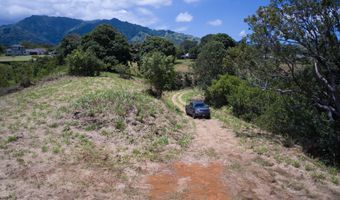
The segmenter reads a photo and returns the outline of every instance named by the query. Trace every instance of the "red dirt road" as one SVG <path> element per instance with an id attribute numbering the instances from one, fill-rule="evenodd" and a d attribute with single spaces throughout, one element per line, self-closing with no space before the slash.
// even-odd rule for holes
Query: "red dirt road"
<path id="1" fill-rule="evenodd" d="M 197 163 L 191 164 L 187 164 L 179 162 L 176 162 L 166 171 L 160 173 L 147 178 L 147 181 L 152 187 L 150 194 L 151 199 L 158 200 L 178 198 L 180 199 L 201 200 L 226 200 L 230 199 L 227 193 L 227 188 L 225 187 L 220 179 L 223 169 L 220 163 L 217 162 L 208 164 L 207 167 Z"/>

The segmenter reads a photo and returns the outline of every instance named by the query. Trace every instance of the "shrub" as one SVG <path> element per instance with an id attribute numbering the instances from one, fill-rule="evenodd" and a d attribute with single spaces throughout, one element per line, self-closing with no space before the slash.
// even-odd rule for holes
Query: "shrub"
<path id="1" fill-rule="evenodd" d="M 131 76 L 130 67 L 122 64 L 117 64 L 114 68 L 113 66 L 113 71 L 119 74 L 121 78 L 131 78 Z"/>
<path id="2" fill-rule="evenodd" d="M 156 93 L 155 95 L 159 98 L 161 97 L 164 90 L 167 89 L 171 88 L 175 75 L 174 66 L 173 61 L 172 63 L 173 58 L 172 56 L 168 56 L 168 57 L 163 54 L 159 52 L 154 52 L 156 53 L 151 53 L 146 55 L 143 60 L 143 65 L 142 63 L 141 71 L 145 78 L 148 79 Z"/>
<path id="3" fill-rule="evenodd" d="M 44 57 L 39 57 L 32 63 L 33 69 L 33 77 L 38 78 L 40 78 L 48 75 L 58 70 L 58 62 L 56 58 Z"/>
<path id="4" fill-rule="evenodd" d="M 16 64 L 12 64 L 14 76 L 13 78 L 16 84 L 17 83 L 21 85 L 19 86 L 26 87 L 32 85 L 33 77 L 33 68 L 32 63 L 14 63 Z"/>
<path id="5" fill-rule="evenodd" d="M 339 144 L 334 126 L 327 118 L 327 116 L 323 114 L 313 106 L 313 102 L 310 102 L 309 99 L 300 94 L 294 93 L 280 94 L 270 90 L 263 90 L 259 88 L 250 86 L 240 79 L 233 76 L 224 75 L 217 80 L 207 89 L 206 94 L 208 100 L 214 105 L 222 106 L 223 105 L 228 105 L 231 107 L 233 114 L 247 121 L 253 122 L 262 128 L 277 134 L 281 134 L 288 138 L 290 143 L 296 142 L 302 145 L 307 152 L 316 156 L 322 156 L 322 159 L 328 163 L 334 163 L 338 162 L 339 152 Z"/>
<path id="6" fill-rule="evenodd" d="M 12 74 L 12 70 L 11 66 L 2 64 L 0 64 L 0 88 L 2 87 L 6 87 L 10 85 L 11 76 Z"/>
<path id="7" fill-rule="evenodd" d="M 249 86 L 245 84 L 241 84 L 236 88 L 235 92 L 231 93 L 228 98 L 229 103 L 231 106 L 234 114 L 239 117 L 247 121 L 256 122 L 258 117 L 264 114 L 271 105 L 277 101 L 281 97 L 274 92 L 269 90 L 263 90 L 259 88 Z"/>
<path id="8" fill-rule="evenodd" d="M 103 63 L 89 51 L 84 52 L 84 51 L 78 49 L 74 51 L 66 58 L 69 68 L 69 72 L 71 75 L 86 76 L 94 76 L 99 75 L 101 68 L 102 65 L 103 67 Z"/>
<path id="9" fill-rule="evenodd" d="M 218 80 L 214 80 L 212 84 L 206 91 L 206 100 L 211 104 L 217 107 L 220 107 L 227 104 L 228 102 L 227 98 L 233 93 L 236 92 L 238 86 L 246 84 L 239 78 L 234 76 L 228 75 L 222 75 L 224 76 L 220 76 Z"/>

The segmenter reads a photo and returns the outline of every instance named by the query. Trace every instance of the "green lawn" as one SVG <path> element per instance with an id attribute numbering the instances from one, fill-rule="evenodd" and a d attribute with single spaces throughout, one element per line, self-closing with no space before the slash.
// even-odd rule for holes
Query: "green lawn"
<path id="1" fill-rule="evenodd" d="M 31 55 L 27 56 L 0 56 L 0 62 L 22 62 L 29 61 L 33 58 L 32 57 Z"/>

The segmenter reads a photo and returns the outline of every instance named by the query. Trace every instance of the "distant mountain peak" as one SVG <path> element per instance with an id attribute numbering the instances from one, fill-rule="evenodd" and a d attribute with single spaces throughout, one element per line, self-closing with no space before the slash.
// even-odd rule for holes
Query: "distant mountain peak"
<path id="1" fill-rule="evenodd" d="M 163 37 L 179 45 L 183 40 L 194 40 L 198 42 L 199 38 L 192 36 L 168 30 L 155 30 L 139 25 L 121 21 L 121 20 L 114 18 L 107 20 L 97 20 L 87 21 L 64 17 L 54 17 L 43 15 L 33 15 L 13 24 L 0 26 L 0 44 L 7 44 L 5 45 L 17 44 L 25 41 L 28 42 L 48 44 L 58 44 L 64 36 L 70 33 L 76 33 L 80 35 L 84 35 L 91 31 L 97 26 L 101 24 L 109 24 L 126 36 L 127 39 L 131 42 L 142 42 L 146 36 L 156 36 Z"/>

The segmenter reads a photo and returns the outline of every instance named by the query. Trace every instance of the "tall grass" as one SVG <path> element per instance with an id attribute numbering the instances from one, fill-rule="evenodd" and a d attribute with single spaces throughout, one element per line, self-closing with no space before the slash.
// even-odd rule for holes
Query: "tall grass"
<path id="1" fill-rule="evenodd" d="M 125 91 L 106 90 L 104 91 L 94 92 L 83 96 L 74 103 L 75 108 L 84 111 L 87 115 L 91 115 L 103 113 L 114 113 L 122 117 L 126 117 L 129 113 L 134 112 L 137 116 L 141 117 L 146 116 L 153 116 L 157 113 L 156 104 L 155 100 L 151 97 L 145 94 Z"/>

